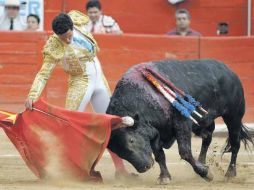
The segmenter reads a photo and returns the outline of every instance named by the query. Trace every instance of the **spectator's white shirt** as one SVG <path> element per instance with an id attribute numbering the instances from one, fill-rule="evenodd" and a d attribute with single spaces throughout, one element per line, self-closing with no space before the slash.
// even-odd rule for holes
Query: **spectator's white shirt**
<path id="1" fill-rule="evenodd" d="M 112 17 L 104 15 L 101 15 L 97 22 L 93 23 L 90 20 L 88 23 L 85 27 L 88 32 L 100 34 L 109 33 L 119 34 L 122 33 L 122 32 L 119 26 L 115 20 Z"/>
<path id="2" fill-rule="evenodd" d="M 16 31 L 22 31 L 26 29 L 26 27 L 25 20 L 24 22 L 20 16 L 19 16 L 13 19 L 13 30 Z M 0 17 L 0 30 L 10 30 L 11 20 L 12 19 L 8 18 L 6 14 L 5 14 Z"/>

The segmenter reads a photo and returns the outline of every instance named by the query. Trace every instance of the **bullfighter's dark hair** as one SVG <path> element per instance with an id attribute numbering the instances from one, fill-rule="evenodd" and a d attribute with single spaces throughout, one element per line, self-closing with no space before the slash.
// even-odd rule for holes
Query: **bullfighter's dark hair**
<path id="1" fill-rule="evenodd" d="M 34 17 L 37 21 L 38 24 L 40 24 L 40 19 L 38 15 L 34 14 L 30 14 L 27 16 L 27 20 L 29 17 Z"/>
<path id="2" fill-rule="evenodd" d="M 69 15 L 68 15 L 64 13 L 60 13 L 59 15 L 55 17 L 52 23 L 52 28 L 55 34 L 56 33 L 57 35 L 61 35 L 65 33 L 69 30 L 73 30 L 73 23 Z"/>
<path id="3" fill-rule="evenodd" d="M 191 18 L 191 16 L 188 10 L 186 9 L 179 9 L 175 12 L 175 16 L 176 18 L 178 14 L 186 14 L 190 20 Z"/>
<path id="4" fill-rule="evenodd" d="M 102 7 L 100 1 L 98 0 L 92 0 L 88 1 L 88 3 L 86 5 L 86 10 L 88 10 L 88 9 L 96 7 L 96 9 L 97 7 L 100 11 Z"/>

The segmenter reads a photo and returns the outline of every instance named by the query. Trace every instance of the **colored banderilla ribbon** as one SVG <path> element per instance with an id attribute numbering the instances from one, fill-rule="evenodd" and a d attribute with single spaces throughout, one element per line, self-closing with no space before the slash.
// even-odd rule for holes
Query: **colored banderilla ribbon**
<path id="1" fill-rule="evenodd" d="M 187 118 L 191 119 L 195 124 L 199 125 L 197 121 L 191 116 L 191 112 L 185 107 L 180 103 L 177 101 L 176 96 L 174 96 L 170 89 L 165 87 L 165 86 L 160 85 L 160 84 L 151 74 L 151 73 L 145 71 L 141 71 L 144 77 L 155 86 L 158 91 L 171 103 L 173 107 L 177 109 L 181 114 Z"/>
<path id="2" fill-rule="evenodd" d="M 164 79 L 161 75 L 149 68 L 145 68 L 146 70 L 157 78 L 165 84 L 169 86 L 171 88 L 176 92 L 177 97 L 180 96 L 184 97 L 188 100 L 186 101 L 184 99 L 182 99 L 186 102 L 196 107 L 201 111 L 206 114 L 208 114 L 208 112 L 202 107 L 201 103 L 195 100 L 191 95 L 187 94 L 183 91 L 176 87 L 171 81 Z M 184 104 L 186 103 L 184 103 L 180 100 L 182 104 L 186 105 Z"/>
<path id="3" fill-rule="evenodd" d="M 183 98 L 178 94 L 173 91 L 169 88 L 167 86 L 163 85 L 163 88 L 172 96 L 176 99 L 186 108 L 192 113 L 196 114 L 198 117 L 202 118 L 202 115 L 197 112 L 195 106 L 188 102 L 183 99 L 185 98 Z"/>

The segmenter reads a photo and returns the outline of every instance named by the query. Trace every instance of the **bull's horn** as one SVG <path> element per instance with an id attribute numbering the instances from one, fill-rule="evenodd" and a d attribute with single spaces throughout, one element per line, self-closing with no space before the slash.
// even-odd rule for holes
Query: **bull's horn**
<path id="1" fill-rule="evenodd" d="M 134 119 L 133 118 L 129 116 L 124 116 L 126 117 L 122 117 L 122 124 L 123 124 L 127 126 L 133 126 L 134 124 Z"/>

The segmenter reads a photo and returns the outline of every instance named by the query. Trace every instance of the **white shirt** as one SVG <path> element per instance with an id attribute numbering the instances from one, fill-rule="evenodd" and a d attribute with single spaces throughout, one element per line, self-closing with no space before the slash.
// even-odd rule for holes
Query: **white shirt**
<path id="1" fill-rule="evenodd" d="M 22 31 L 26 29 L 26 25 L 24 21 L 22 20 L 20 16 L 19 16 L 13 19 L 13 30 L 16 31 Z M 4 16 L 3 14 L 0 18 L 0 30 L 10 30 L 11 20 L 11 19 L 7 17 L 8 16 L 4 14 Z"/>
<path id="2" fill-rule="evenodd" d="M 93 23 L 94 22 L 90 21 L 88 23 L 85 27 L 88 32 L 99 34 L 112 33 L 117 34 L 121 34 L 122 32 L 119 26 L 115 20 L 112 17 L 104 15 L 101 15 L 97 22 Z"/>

